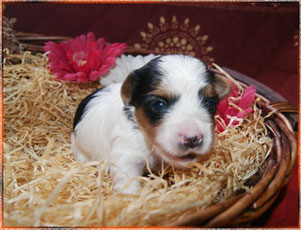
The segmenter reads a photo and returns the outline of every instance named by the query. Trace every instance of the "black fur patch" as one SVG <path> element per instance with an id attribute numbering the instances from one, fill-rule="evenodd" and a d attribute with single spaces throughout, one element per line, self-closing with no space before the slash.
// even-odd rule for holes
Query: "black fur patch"
<path id="1" fill-rule="evenodd" d="M 163 98 L 159 98 L 153 95 L 148 95 L 145 100 L 143 104 L 143 109 L 145 114 L 147 118 L 152 124 L 156 124 L 159 120 L 163 118 L 166 113 L 170 110 L 175 103 L 179 100 L 180 96 L 175 96 L 171 99 Z M 165 109 L 161 111 L 155 110 L 152 105 L 158 101 L 160 101 L 163 100 L 165 104 Z"/>
<path id="2" fill-rule="evenodd" d="M 206 97 L 201 93 L 199 93 L 200 102 L 209 112 L 213 119 L 216 113 L 217 106 L 219 102 L 219 100 L 218 96 Z M 216 82 L 216 78 L 214 73 L 211 70 L 210 71 L 206 65 L 206 73 L 205 71 L 206 82 L 208 85 L 213 84 Z"/>
<path id="3" fill-rule="evenodd" d="M 128 120 L 132 122 L 134 126 L 135 129 L 139 129 L 138 125 L 137 124 L 136 118 L 135 117 L 133 109 L 132 111 L 133 106 L 124 106 L 123 108 L 123 112 L 124 112 Z"/>
<path id="4" fill-rule="evenodd" d="M 87 105 L 96 95 L 99 91 L 103 90 L 108 90 L 108 88 L 100 88 L 102 89 L 98 89 L 92 93 L 82 100 L 77 109 L 75 115 L 73 123 L 73 130 L 75 129 L 76 125 L 80 122 L 85 111 L 85 109 Z"/>
<path id="5" fill-rule="evenodd" d="M 159 99 L 161 99 L 156 96 L 149 93 L 156 89 L 161 82 L 163 74 L 158 65 L 161 61 L 160 57 L 159 57 L 152 60 L 144 66 L 139 69 L 134 71 L 133 75 L 135 78 L 135 82 L 136 84 L 134 88 L 130 105 L 137 107 L 142 107 L 146 116 L 149 121 L 153 124 L 157 123 L 164 115 L 168 111 L 155 111 L 152 107 L 152 103 Z M 174 98 L 170 99 L 164 98 L 160 98 L 166 102 L 167 109 L 173 105 L 180 97 L 175 96 Z"/>
<path id="6" fill-rule="evenodd" d="M 201 100 L 202 105 L 207 109 L 212 117 L 214 117 L 216 113 L 218 102 L 219 104 L 219 100 L 218 96 L 214 96 L 209 98 L 206 97 L 202 97 Z"/>
<path id="7" fill-rule="evenodd" d="M 161 60 L 160 61 L 160 57 L 159 57 L 152 60 L 144 66 L 134 71 L 133 74 L 135 78 L 136 83 L 135 87 L 130 104 L 135 106 L 141 106 L 143 102 L 148 94 L 150 92 L 155 89 L 157 85 L 159 85 L 160 82 L 162 78 L 162 74 L 159 69 L 158 64 Z"/>
<path id="8" fill-rule="evenodd" d="M 215 75 L 212 71 L 207 68 L 206 69 L 205 75 L 206 77 L 206 83 L 211 84 L 213 84 L 215 81 Z"/>

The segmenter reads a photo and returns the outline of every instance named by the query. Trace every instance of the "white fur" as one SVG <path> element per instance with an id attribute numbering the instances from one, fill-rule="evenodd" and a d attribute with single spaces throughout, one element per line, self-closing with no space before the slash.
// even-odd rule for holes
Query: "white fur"
<path id="1" fill-rule="evenodd" d="M 160 89 L 164 88 L 168 93 L 180 95 L 179 99 L 163 118 L 157 130 L 155 142 L 147 144 L 140 129 L 134 127 L 135 124 L 128 119 L 123 110 L 124 105 L 120 95 L 121 83 L 115 84 L 109 86 L 103 91 L 98 92 L 95 98 L 93 98 L 87 106 L 81 120 L 77 125 L 71 137 L 72 148 L 77 158 L 81 161 L 100 161 L 107 160 L 111 165 L 110 170 L 113 176 L 114 188 L 115 191 L 120 191 L 129 179 L 134 178 L 143 174 L 143 170 L 148 159 L 152 168 L 156 167 L 160 159 L 181 167 L 197 160 L 198 159 L 181 159 L 190 153 L 200 156 L 208 152 L 213 140 L 213 122 L 208 111 L 201 105 L 199 96 L 199 90 L 207 84 L 204 76 L 206 69 L 204 64 L 198 60 L 193 58 L 184 56 L 173 55 L 161 57 L 161 61 L 159 67 L 163 74 Z M 201 134 L 204 136 L 202 145 L 191 149 L 179 148 L 179 144 L 186 135 L 196 135 Z M 134 182 L 122 192 L 137 193 L 138 183 Z"/>
<path id="2" fill-rule="evenodd" d="M 130 72 L 143 66 L 151 60 L 158 56 L 156 56 L 152 54 L 150 54 L 146 56 L 136 55 L 138 56 L 127 55 L 123 55 L 120 57 L 116 59 L 116 63 L 114 67 L 104 76 L 100 77 L 100 82 L 103 86 L 107 86 L 115 83 L 119 83 L 123 82 Z"/>
<path id="3" fill-rule="evenodd" d="M 142 133 L 137 129 L 133 129 L 133 124 L 129 122 L 123 112 L 123 103 L 120 96 L 120 91 L 121 83 L 109 86 L 105 91 L 99 91 L 94 99 L 87 106 L 86 111 L 82 117 L 82 119 L 77 125 L 71 136 L 72 149 L 79 161 L 103 161 L 105 160 L 111 164 L 111 172 L 113 176 L 114 186 L 115 191 L 120 191 L 126 182 L 130 179 L 142 175 L 144 166 L 148 156 L 150 164 L 153 164 L 153 157 L 149 155 L 150 151 L 146 146 Z M 134 182 L 124 191 L 130 193 L 135 193 L 137 188 Z"/>

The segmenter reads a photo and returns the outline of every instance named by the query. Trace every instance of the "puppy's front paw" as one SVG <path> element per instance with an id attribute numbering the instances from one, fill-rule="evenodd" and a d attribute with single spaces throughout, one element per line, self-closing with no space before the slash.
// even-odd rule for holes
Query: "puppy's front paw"
<path id="1" fill-rule="evenodd" d="M 139 182 L 137 181 L 130 181 L 126 183 L 120 183 L 114 184 L 114 187 L 113 192 L 116 193 L 120 193 L 134 195 L 138 195 L 141 188 L 141 186 Z"/>

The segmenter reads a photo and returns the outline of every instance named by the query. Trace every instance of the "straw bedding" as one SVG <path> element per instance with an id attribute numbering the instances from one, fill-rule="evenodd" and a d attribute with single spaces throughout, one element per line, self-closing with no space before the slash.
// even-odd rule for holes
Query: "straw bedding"
<path id="1" fill-rule="evenodd" d="M 3 75 L 4 115 L 4 143 L 3 186 L 4 226 L 153 226 L 164 225 L 224 200 L 246 190 L 250 189 L 252 183 L 261 173 L 265 166 L 264 161 L 271 150 L 271 141 L 267 134 L 267 128 L 264 124 L 260 109 L 254 104 L 254 113 L 250 114 L 234 128 L 229 128 L 221 134 L 217 134 L 213 153 L 202 162 L 192 165 L 190 169 L 184 170 L 175 169 L 168 165 L 162 165 L 160 172 L 149 172 L 146 176 L 137 178 L 142 184 L 141 193 L 137 195 L 113 194 L 111 176 L 106 170 L 106 162 L 98 162 L 80 163 L 76 161 L 70 147 L 70 137 L 74 113 L 80 101 L 87 95 L 100 86 L 97 82 L 84 85 L 55 81 L 49 70 L 47 57 L 43 55 L 32 55 L 28 52 L 21 55 L 9 54 L 4 62 Z"/>

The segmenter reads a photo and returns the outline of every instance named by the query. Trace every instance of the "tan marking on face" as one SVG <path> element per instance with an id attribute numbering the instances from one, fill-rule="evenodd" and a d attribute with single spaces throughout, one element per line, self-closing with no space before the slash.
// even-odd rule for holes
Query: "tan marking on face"
<path id="1" fill-rule="evenodd" d="M 158 97 L 168 100 L 172 100 L 172 94 L 169 93 L 166 89 L 158 87 L 158 88 L 150 92 L 150 94 L 152 94 Z"/>
<path id="2" fill-rule="evenodd" d="M 160 125 L 161 124 L 160 121 L 157 123 L 155 125 L 150 123 L 145 114 L 142 107 L 140 106 L 136 108 L 135 114 L 137 122 L 139 125 L 143 134 L 148 147 L 151 149 L 153 145 L 157 144 L 156 143 L 156 137 L 158 128 Z"/>

